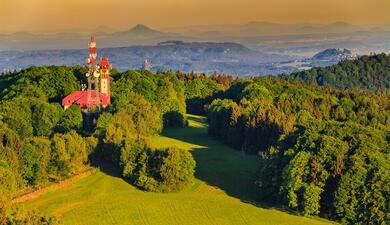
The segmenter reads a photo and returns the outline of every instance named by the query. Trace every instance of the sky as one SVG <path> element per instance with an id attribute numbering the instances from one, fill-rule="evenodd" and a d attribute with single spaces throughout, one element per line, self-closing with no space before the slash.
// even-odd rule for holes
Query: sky
<path id="1" fill-rule="evenodd" d="M 241 24 L 253 21 L 264 21 L 280 23 L 327 23 L 342 21 L 358 25 L 363 24 L 390 24 L 390 0 L 93 0 L 0 0 L 0 32 L 15 32 L 19 31 L 34 32 L 71 30 L 103 26 L 112 28 L 116 30 L 125 30 L 137 24 L 144 24 L 157 29 L 172 27 L 179 27 L 191 25 L 232 24 Z"/>

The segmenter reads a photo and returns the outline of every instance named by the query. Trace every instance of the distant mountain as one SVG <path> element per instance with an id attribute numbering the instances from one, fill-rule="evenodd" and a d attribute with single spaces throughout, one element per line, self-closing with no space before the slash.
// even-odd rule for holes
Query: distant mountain
<path id="1" fill-rule="evenodd" d="M 140 24 L 138 24 L 129 30 L 124 32 L 118 32 L 117 34 L 135 35 L 144 36 L 158 35 L 162 35 L 165 33 L 155 30 L 154 30 L 144 25 Z"/>
<path id="2" fill-rule="evenodd" d="M 33 37 L 36 35 L 26 32 L 18 32 L 14 33 L 8 36 L 13 36 L 19 38 Z"/>
<path id="3" fill-rule="evenodd" d="M 98 47 L 124 47 L 134 45 L 152 45 L 164 41 L 175 39 L 183 39 L 182 35 L 171 33 L 158 31 L 150 28 L 144 25 L 139 24 L 126 31 L 116 32 L 111 33 L 105 32 L 100 28 L 89 34 L 70 33 L 70 32 L 54 34 L 31 34 L 24 32 L 19 32 L 14 34 L 2 35 L 0 33 L 0 50 L 39 50 L 62 49 L 77 49 L 84 48 L 87 44 L 90 35 L 94 35 L 98 43 Z"/>
<path id="4" fill-rule="evenodd" d="M 286 24 L 274 23 L 263 21 L 254 21 L 244 24 L 232 24 L 218 25 L 196 26 L 192 26 L 177 28 L 166 29 L 171 32 L 178 32 L 184 34 L 188 34 L 195 31 L 199 33 L 204 32 L 214 31 L 219 32 L 230 35 L 239 36 L 280 35 L 293 35 L 317 33 L 345 33 L 369 30 L 369 27 L 358 26 L 343 22 L 336 22 L 328 24 L 307 24 L 303 23 L 299 24 Z"/>
<path id="5" fill-rule="evenodd" d="M 358 26 L 343 22 L 337 22 L 329 24 L 323 25 L 305 26 L 298 29 L 298 31 L 306 33 L 347 33 L 370 30 L 369 29 L 369 28 Z"/>
<path id="6" fill-rule="evenodd" d="M 255 21 L 244 24 L 230 24 L 199 26 L 190 26 L 157 30 L 141 24 L 132 27 L 127 30 L 114 32 L 110 27 L 99 27 L 80 33 L 76 33 L 69 30 L 56 34 L 31 34 L 23 32 L 12 34 L 0 34 L 0 51 L 9 50 L 39 50 L 62 49 L 80 49 L 85 47 L 91 34 L 95 36 L 99 48 L 124 47 L 142 45 L 155 45 L 161 42 L 173 40 L 178 40 L 188 42 L 233 42 L 242 44 L 254 50 L 271 54 L 280 54 L 298 57 L 308 57 L 321 50 L 340 47 L 350 49 L 359 54 L 367 54 L 371 52 L 390 52 L 390 27 L 385 25 L 358 26 L 342 22 L 327 24 L 284 24 L 261 21 Z"/>
<path id="7" fill-rule="evenodd" d="M 350 50 L 346 49 L 341 49 L 334 48 L 330 49 L 327 49 L 314 55 L 312 58 L 312 60 L 334 60 L 347 59 L 352 57 L 352 53 Z"/>
<path id="8" fill-rule="evenodd" d="M 192 71 L 210 73 L 216 71 L 223 73 L 233 74 L 246 76 L 247 75 L 277 74 L 283 72 L 291 72 L 294 68 L 286 67 L 281 68 L 273 66 L 275 62 L 292 60 L 292 57 L 273 54 L 268 54 L 252 50 L 240 44 L 228 42 L 224 43 L 206 42 L 200 42 L 166 41 L 156 45 L 123 47 L 117 48 L 98 48 L 98 57 L 103 55 L 107 56 L 114 67 L 121 70 L 134 69 L 140 69 L 145 58 L 150 60 L 153 66 L 153 70 L 165 70 L 170 69 L 188 72 Z M 7 69 L 18 69 L 28 67 L 34 65 L 72 65 L 83 64 L 87 55 L 87 49 L 79 50 L 57 50 L 35 51 L 9 51 L 0 53 L 0 70 Z"/>
<path id="9" fill-rule="evenodd" d="M 359 27 L 345 22 L 339 21 L 337 22 L 335 22 L 324 26 L 324 28 L 331 29 L 359 29 Z"/>

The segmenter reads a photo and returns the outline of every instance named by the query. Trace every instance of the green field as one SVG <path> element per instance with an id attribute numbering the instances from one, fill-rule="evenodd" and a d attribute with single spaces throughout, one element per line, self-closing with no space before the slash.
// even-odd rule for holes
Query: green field
<path id="1" fill-rule="evenodd" d="M 162 136 L 153 138 L 151 142 L 154 147 L 165 147 L 175 145 L 191 151 L 197 163 L 195 183 L 182 192 L 166 194 L 143 192 L 130 185 L 113 170 L 105 169 L 85 178 L 66 188 L 48 193 L 25 204 L 26 208 L 37 208 L 45 212 L 59 216 L 65 224 L 160 224 L 164 225 L 173 224 L 275 224 L 279 225 L 286 224 L 296 225 L 311 224 L 329 224 L 328 220 L 312 219 L 297 216 L 275 209 L 258 205 L 252 203 L 252 178 L 260 162 L 253 156 L 248 156 L 232 149 L 209 137 L 203 118 L 189 115 L 190 123 L 188 128 L 166 130 Z"/>

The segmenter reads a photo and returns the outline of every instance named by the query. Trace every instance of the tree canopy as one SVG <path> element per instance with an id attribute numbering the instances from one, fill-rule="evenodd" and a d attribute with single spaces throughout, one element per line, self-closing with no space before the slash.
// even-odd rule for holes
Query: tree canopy
<path id="1" fill-rule="evenodd" d="M 339 88 L 355 88 L 377 90 L 386 89 L 390 89 L 390 56 L 385 54 L 377 54 L 379 55 L 366 56 L 362 56 L 357 59 L 352 61 L 348 60 L 343 61 L 335 65 L 327 67 L 318 67 L 308 70 L 290 74 L 286 74 L 280 75 L 281 78 L 286 80 L 304 82 L 311 85 L 327 86 L 331 86 Z"/>
<path id="2" fill-rule="evenodd" d="M 285 205 L 306 215 L 320 215 L 349 224 L 385 224 L 389 219 L 389 173 L 384 172 L 389 166 L 390 96 L 388 91 L 376 92 L 357 90 L 340 90 L 332 88 L 324 88 L 288 82 L 268 77 L 248 79 L 242 82 L 235 83 L 225 91 L 217 96 L 207 108 L 210 134 L 220 139 L 229 145 L 247 153 L 260 155 L 264 162 L 259 169 L 256 184 L 261 200 Z"/>

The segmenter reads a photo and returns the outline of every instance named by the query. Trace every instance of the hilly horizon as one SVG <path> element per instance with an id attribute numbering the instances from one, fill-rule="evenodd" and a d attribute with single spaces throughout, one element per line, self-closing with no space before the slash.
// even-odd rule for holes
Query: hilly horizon
<path id="1" fill-rule="evenodd" d="M 295 59 L 289 56 L 274 54 L 269 54 L 250 49 L 240 44 L 228 42 L 219 43 L 217 42 L 195 42 L 167 41 L 152 45 L 144 45 L 127 47 L 105 48 L 99 48 L 98 55 L 100 57 L 104 55 L 114 62 L 113 66 L 122 71 L 130 69 L 141 69 L 144 58 L 150 60 L 153 66 L 153 71 L 164 71 L 170 69 L 188 72 L 192 71 L 208 73 L 216 72 L 233 74 L 245 76 L 256 74 L 277 74 L 283 72 L 292 72 L 294 68 L 279 68 L 271 65 L 277 62 L 289 61 Z M 0 56 L 0 71 L 7 69 L 9 70 L 25 68 L 34 65 L 77 65 L 82 61 L 87 50 L 85 49 L 75 49 L 27 51 L 5 51 Z"/>
<path id="2" fill-rule="evenodd" d="M 160 31 L 139 23 L 127 30 L 110 33 L 98 32 L 93 34 L 98 42 L 99 52 L 103 51 L 109 57 L 115 60 L 115 66 L 121 70 L 141 68 L 143 59 L 151 59 L 155 71 L 169 69 L 210 73 L 214 72 L 227 73 L 243 76 L 288 73 L 317 66 L 325 66 L 334 64 L 343 59 L 332 56 L 325 60 L 311 60 L 312 56 L 320 52 L 333 49 L 348 49 L 355 55 L 362 55 L 374 52 L 390 52 L 390 40 L 387 32 L 380 33 L 368 31 L 358 31 L 361 27 L 342 22 L 337 22 L 323 25 L 293 24 L 282 24 L 252 21 L 242 25 L 225 25 L 198 27 L 188 31 L 178 30 Z M 85 49 L 89 35 L 83 34 L 67 33 L 42 35 L 19 32 L 12 35 L 0 35 L 0 48 L 4 52 L 0 58 L 0 70 L 11 70 L 24 68 L 33 65 L 76 65 Z M 241 47 L 234 51 L 226 53 L 218 51 L 219 47 L 225 50 L 229 49 L 229 43 Z M 161 42 L 176 41 L 186 43 L 167 47 L 160 46 Z M 311 34 L 282 34 L 302 29 L 311 30 Z M 324 33 L 330 30 L 335 32 L 324 35 Z M 280 30 L 279 34 L 273 34 L 274 30 Z M 241 51 L 246 48 L 251 51 Z"/>
<path id="3" fill-rule="evenodd" d="M 103 48 L 136 46 L 143 45 L 156 45 L 161 42 L 174 40 L 178 40 L 188 42 L 234 42 L 245 46 L 251 49 L 259 51 L 265 54 L 279 54 L 293 57 L 300 56 L 304 56 L 308 57 L 320 51 L 331 48 L 347 48 L 359 54 L 368 54 L 371 52 L 390 52 L 390 39 L 386 37 L 390 36 L 390 27 L 383 26 L 379 27 L 375 26 L 358 26 L 343 22 L 337 22 L 326 24 L 281 24 L 266 22 L 259 22 L 253 21 L 245 24 L 237 25 L 220 25 L 198 26 L 189 26 L 184 28 L 154 29 L 142 24 L 138 24 L 126 30 L 112 32 L 112 29 L 107 32 L 101 30 L 88 33 L 75 33 L 68 30 L 66 33 L 48 34 L 33 34 L 25 32 L 19 32 L 11 34 L 0 34 L 0 51 L 21 50 L 40 50 L 63 49 L 81 49 L 85 48 L 85 41 L 93 34 L 99 41 L 99 46 Z"/>

